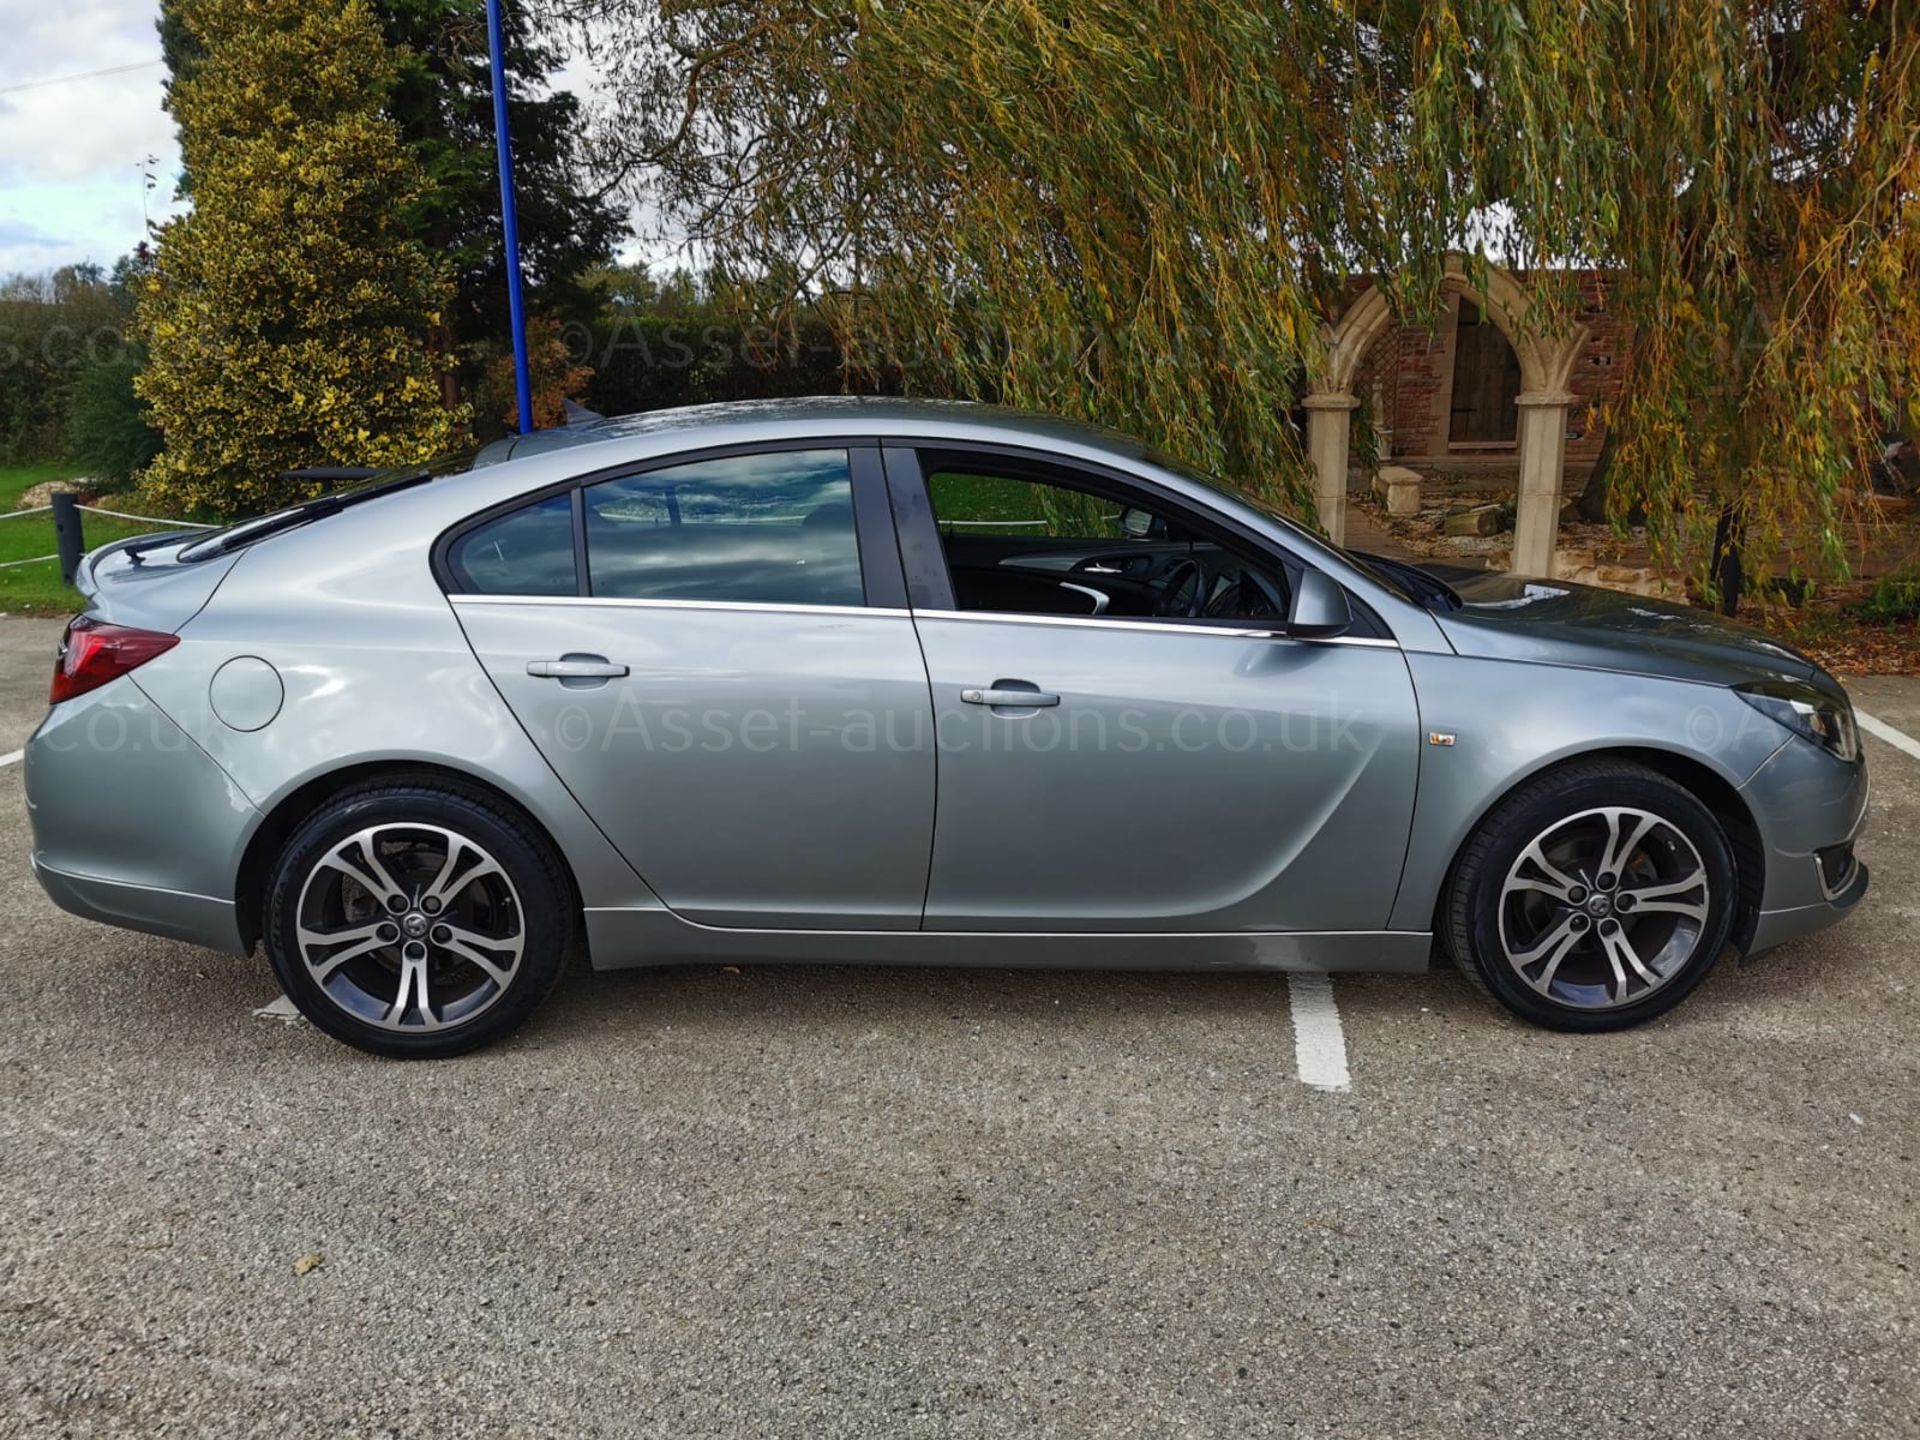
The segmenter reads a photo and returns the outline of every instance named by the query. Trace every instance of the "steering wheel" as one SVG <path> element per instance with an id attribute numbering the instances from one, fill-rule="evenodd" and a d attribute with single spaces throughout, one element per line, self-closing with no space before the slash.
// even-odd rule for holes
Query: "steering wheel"
<path id="1" fill-rule="evenodd" d="M 1186 557 L 1175 561 L 1165 570 L 1152 612 L 1159 617 L 1199 618 L 1205 611 L 1208 589 L 1206 572 L 1197 559 Z M 1189 587 L 1191 594 L 1182 595 Z"/>

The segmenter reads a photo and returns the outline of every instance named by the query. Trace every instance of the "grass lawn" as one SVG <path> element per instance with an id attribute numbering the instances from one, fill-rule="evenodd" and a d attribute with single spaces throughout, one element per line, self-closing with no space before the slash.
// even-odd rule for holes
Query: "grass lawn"
<path id="1" fill-rule="evenodd" d="M 24 490 L 47 481 L 78 477 L 79 469 L 69 465 L 48 463 L 15 467 L 0 467 L 0 567 L 0 613 L 63 614 L 77 611 L 82 603 L 79 593 L 61 582 L 57 560 L 49 559 L 31 564 L 7 566 L 6 562 L 54 555 L 56 544 L 51 514 L 45 513 L 8 519 Z M 87 548 L 151 531 L 158 527 L 85 514 L 83 518 L 83 539 Z"/>
<path id="2" fill-rule="evenodd" d="M 22 493 L 27 489 L 47 481 L 78 478 L 83 472 L 78 466 L 60 462 L 48 462 L 21 466 L 0 466 L 0 514 L 15 509 Z"/>

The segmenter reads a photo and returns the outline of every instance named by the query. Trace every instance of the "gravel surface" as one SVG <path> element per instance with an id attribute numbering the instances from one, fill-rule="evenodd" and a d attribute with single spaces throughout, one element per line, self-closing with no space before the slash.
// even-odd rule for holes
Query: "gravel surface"
<path id="1" fill-rule="evenodd" d="M 1877 889 L 1849 924 L 1745 967 L 1727 963 L 1674 1017 L 1628 1035 L 1579 1039 L 1526 1029 L 1479 1003 L 1452 974 L 1336 981 L 1354 1088 L 1321 1094 L 1295 1078 L 1285 984 L 1269 977 L 1060 975 L 818 968 L 577 974 L 510 1044 L 448 1064 L 381 1063 L 255 1011 L 278 994 L 265 965 L 93 926 L 57 913 L 31 882 L 18 765 L 0 778 L 0 1435 L 952 1436 L 1815 1436 L 1920 1434 L 1915 1225 L 1920 1185 L 1920 908 L 1915 882 L 1920 765 L 1869 739 L 1877 805 L 1863 845 Z M 55 626 L 0 620 L 0 753 L 38 720 Z M 1920 725 L 1920 682 L 1875 680 L 1874 713 Z"/>

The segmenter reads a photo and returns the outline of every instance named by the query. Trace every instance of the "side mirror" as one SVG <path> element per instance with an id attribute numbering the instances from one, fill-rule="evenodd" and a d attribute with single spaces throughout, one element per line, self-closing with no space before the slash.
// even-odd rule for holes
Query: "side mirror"
<path id="1" fill-rule="evenodd" d="M 1130 507 L 1122 512 L 1121 527 L 1124 534 L 1133 539 L 1165 539 L 1167 535 L 1166 522 L 1145 509 Z"/>
<path id="2" fill-rule="evenodd" d="M 1346 592 L 1338 583 L 1317 569 L 1305 568 L 1293 590 L 1286 627 L 1289 634 L 1308 637 L 1337 635 L 1349 630 L 1354 620 Z"/>

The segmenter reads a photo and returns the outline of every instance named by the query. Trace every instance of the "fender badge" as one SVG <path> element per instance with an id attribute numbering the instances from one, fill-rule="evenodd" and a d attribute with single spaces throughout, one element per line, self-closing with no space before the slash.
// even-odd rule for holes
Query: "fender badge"
<path id="1" fill-rule="evenodd" d="M 1431 731 L 1428 737 L 1428 744 L 1432 746 L 1450 747 L 1456 743 L 1456 734 L 1452 732 Z"/>

